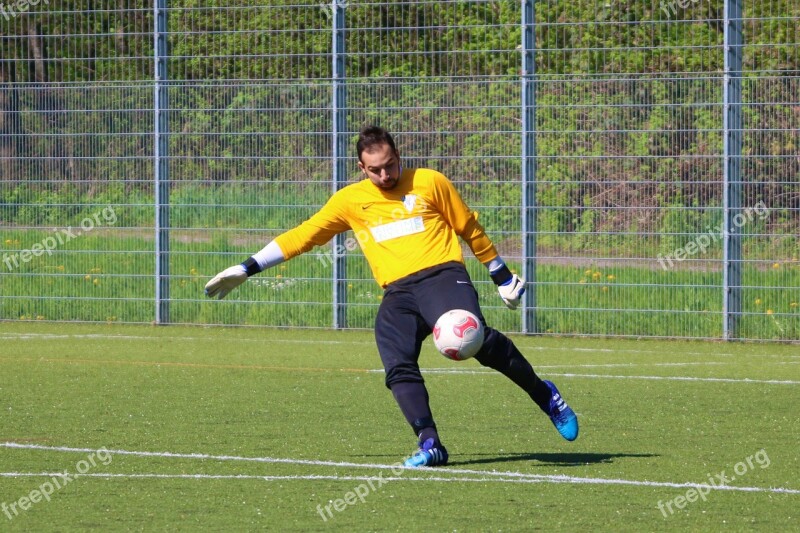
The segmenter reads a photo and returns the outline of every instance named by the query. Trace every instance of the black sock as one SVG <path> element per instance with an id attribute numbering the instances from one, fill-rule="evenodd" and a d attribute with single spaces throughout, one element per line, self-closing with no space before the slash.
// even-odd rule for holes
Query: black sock
<path id="1" fill-rule="evenodd" d="M 519 351 L 510 339 L 498 331 L 491 328 L 486 328 L 486 338 L 483 349 L 475 358 L 483 365 L 495 369 L 510 379 L 527 393 L 543 412 L 549 413 L 550 390 L 538 376 L 530 364 Z"/>
<path id="2" fill-rule="evenodd" d="M 439 438 L 429 405 L 429 396 L 425 384 L 418 382 L 399 382 L 391 385 L 391 390 L 403 414 L 410 425 L 416 437 L 422 442 L 429 438 L 433 438 L 435 442 L 439 443 Z"/>

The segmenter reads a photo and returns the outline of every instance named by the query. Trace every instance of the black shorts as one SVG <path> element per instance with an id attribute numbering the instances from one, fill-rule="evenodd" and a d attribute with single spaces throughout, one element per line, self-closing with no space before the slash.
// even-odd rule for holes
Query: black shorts
<path id="1" fill-rule="evenodd" d="M 375 333 L 378 350 L 386 372 L 386 385 L 390 387 L 392 383 L 402 381 L 423 382 L 418 363 L 422 342 L 431 334 L 434 324 L 442 314 L 453 309 L 466 309 L 478 316 L 485 327 L 486 323 L 479 306 L 477 293 L 464 265 L 457 262 L 449 262 L 411 275 L 387 285 L 376 319 Z"/>

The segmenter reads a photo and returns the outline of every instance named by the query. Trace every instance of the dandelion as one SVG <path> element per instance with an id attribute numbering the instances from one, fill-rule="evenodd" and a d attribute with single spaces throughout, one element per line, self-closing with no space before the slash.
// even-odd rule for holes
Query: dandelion
<path id="1" fill-rule="evenodd" d="M 57 269 L 58 270 L 62 272 L 66 270 L 65 269 L 64 265 L 60 265 L 56 267 Z"/>
<path id="2" fill-rule="evenodd" d="M 610 281 L 614 281 L 616 279 L 615 275 L 611 274 L 610 273 L 607 277 L 608 280 Z"/>
<path id="3" fill-rule="evenodd" d="M 90 277 L 92 276 L 88 274 L 84 276 L 84 280 L 89 281 L 93 278 Z"/>
<path id="4" fill-rule="evenodd" d="M 581 284 L 584 284 L 588 281 L 584 278 L 583 278 L 579 280 L 580 285 Z"/>
<path id="5" fill-rule="evenodd" d="M 194 276 L 198 274 L 198 271 L 194 267 L 190 269 L 190 275 Z"/>
<path id="6" fill-rule="evenodd" d="M 588 269 L 584 271 L 584 275 L 589 276 L 593 275 L 592 274 L 592 270 L 590 269 Z"/>
<path id="7" fill-rule="evenodd" d="M 603 286 L 602 289 L 603 292 L 608 292 L 609 288 L 607 286 Z"/>
<path id="8" fill-rule="evenodd" d="M 780 268 L 780 264 L 776 262 L 777 263 L 773 263 L 772 268 L 774 269 L 778 269 Z"/>
<path id="9" fill-rule="evenodd" d="M 284 277 L 280 274 L 276 274 L 276 279 L 281 279 Z"/>
<path id="10" fill-rule="evenodd" d="M 756 298 L 754 302 L 756 306 L 760 306 L 762 304 L 762 300 L 760 298 Z"/>
<path id="11" fill-rule="evenodd" d="M 601 272 L 597 271 L 592 274 L 593 281 L 594 280 L 596 281 L 600 279 L 602 275 Z"/>
<path id="12" fill-rule="evenodd" d="M 36 320 L 44 320 L 45 318 L 45 316 L 41 315 L 37 315 L 36 318 Z"/>
<path id="13" fill-rule="evenodd" d="M 12 244 L 12 240 L 10 239 L 6 239 L 5 242 L 6 245 L 10 245 Z"/>
<path id="14" fill-rule="evenodd" d="M 348 289 L 352 289 L 353 288 L 353 284 L 352 283 L 348 283 L 347 287 Z"/>
<path id="15" fill-rule="evenodd" d="M 100 284 L 100 280 L 97 278 L 96 277 L 93 281 L 93 284 L 96 286 Z"/>
<path id="16" fill-rule="evenodd" d="M 773 310 L 771 309 L 767 309 L 766 312 L 767 315 L 771 315 L 773 314 Z"/>
<path id="17" fill-rule="evenodd" d="M 790 304 L 790 308 L 795 309 L 798 307 L 798 303 L 796 302 L 791 302 Z"/>

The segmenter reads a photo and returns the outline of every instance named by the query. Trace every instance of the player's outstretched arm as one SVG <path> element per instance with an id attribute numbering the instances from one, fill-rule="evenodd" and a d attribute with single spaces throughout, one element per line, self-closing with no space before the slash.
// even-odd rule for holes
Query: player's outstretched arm
<path id="1" fill-rule="evenodd" d="M 205 293 L 208 297 L 222 299 L 234 289 L 243 283 L 248 277 L 285 261 L 283 253 L 275 241 L 271 241 L 268 245 L 241 264 L 230 267 L 219 273 L 205 285 Z"/>
<path id="2" fill-rule="evenodd" d="M 500 297 L 508 308 L 514 310 L 520 305 L 521 298 L 525 291 L 525 280 L 510 271 L 502 259 L 499 256 L 493 260 L 486 263 L 485 264 L 489 270 L 490 275 L 493 281 L 497 286 Z"/>

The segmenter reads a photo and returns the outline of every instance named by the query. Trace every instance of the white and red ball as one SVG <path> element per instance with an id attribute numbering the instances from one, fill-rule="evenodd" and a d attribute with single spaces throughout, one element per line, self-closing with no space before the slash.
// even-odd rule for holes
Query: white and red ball
<path id="1" fill-rule="evenodd" d="M 433 336 L 434 344 L 441 354 L 450 359 L 458 361 L 468 359 L 476 355 L 483 344 L 484 338 L 484 328 L 479 318 L 468 310 L 456 309 L 444 313 L 437 321 L 433 329 Z"/>

